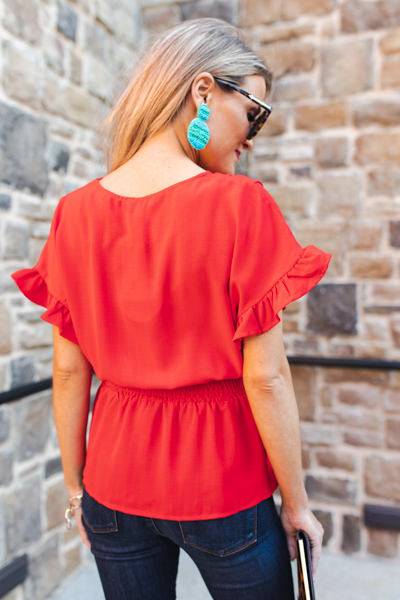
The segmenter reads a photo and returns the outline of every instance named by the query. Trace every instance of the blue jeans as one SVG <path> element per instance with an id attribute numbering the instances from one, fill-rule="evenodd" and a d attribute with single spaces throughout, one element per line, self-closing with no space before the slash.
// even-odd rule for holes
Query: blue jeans
<path id="1" fill-rule="evenodd" d="M 218 600 L 294 600 L 294 593 L 290 561 L 285 534 L 272 497 L 264 500 L 252 507 L 226 517 L 206 520 L 178 521 L 152 518 L 127 514 L 110 509 L 99 503 L 84 490 L 82 502 L 82 520 L 90 541 L 104 591 L 106 600 L 176 600 L 176 581 L 180 548 L 186 551 L 196 564 L 213 599 Z"/>

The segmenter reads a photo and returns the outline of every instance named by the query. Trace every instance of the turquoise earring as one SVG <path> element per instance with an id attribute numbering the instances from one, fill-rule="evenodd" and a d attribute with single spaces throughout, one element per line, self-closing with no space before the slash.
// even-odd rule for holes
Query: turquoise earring
<path id="1" fill-rule="evenodd" d="M 209 117 L 210 113 L 210 109 L 204 102 L 199 105 L 197 113 L 197 118 L 193 119 L 189 125 L 187 133 L 187 137 L 190 143 L 196 150 L 200 150 L 204 148 L 207 144 L 209 140 L 210 136 L 210 132 L 208 127 L 205 121 L 207 121 Z"/>

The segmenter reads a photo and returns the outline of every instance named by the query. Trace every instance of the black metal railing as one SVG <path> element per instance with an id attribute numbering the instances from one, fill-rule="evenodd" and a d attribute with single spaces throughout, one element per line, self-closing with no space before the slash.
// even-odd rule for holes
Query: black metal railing
<path id="1" fill-rule="evenodd" d="M 293 365 L 316 366 L 338 368 L 368 369 L 381 370 L 400 370 L 400 361 L 390 361 L 370 359 L 352 358 L 336 358 L 316 356 L 288 356 L 289 364 Z"/>
<path id="2" fill-rule="evenodd" d="M 27 553 L 14 559 L 9 563 L 0 569 L 0 598 L 2 598 L 19 585 L 23 583 L 27 576 L 28 568 L 28 558 Z"/>
<path id="3" fill-rule="evenodd" d="M 0 394 L 0 405 L 25 397 L 44 390 L 50 389 L 52 386 L 52 378 L 42 380 L 14 388 Z"/>
<path id="4" fill-rule="evenodd" d="M 290 365 L 314 366 L 337 368 L 348 368 L 366 370 L 370 369 L 377 370 L 400 370 L 400 361 L 392 361 L 352 358 L 336 358 L 316 356 L 309 356 L 288 356 L 288 361 Z M 19 399 L 44 390 L 52 388 L 52 378 L 50 378 L 15 388 L 13 388 L 0 394 L 0 405 L 6 403 Z"/>

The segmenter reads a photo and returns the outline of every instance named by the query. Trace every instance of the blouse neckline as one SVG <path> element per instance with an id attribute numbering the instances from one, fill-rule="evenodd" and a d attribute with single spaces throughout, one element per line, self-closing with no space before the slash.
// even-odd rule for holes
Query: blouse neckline
<path id="1" fill-rule="evenodd" d="M 126 200 L 141 200 L 152 197 L 172 189 L 187 182 L 192 181 L 196 179 L 212 173 L 211 171 L 206 170 L 198 174 L 189 178 L 182 180 L 164 188 L 163 189 L 144 196 L 134 197 L 123 196 L 114 192 L 103 187 L 100 182 L 103 177 L 99 177 L 94 180 L 98 187 L 104 192 L 114 197 Z"/>

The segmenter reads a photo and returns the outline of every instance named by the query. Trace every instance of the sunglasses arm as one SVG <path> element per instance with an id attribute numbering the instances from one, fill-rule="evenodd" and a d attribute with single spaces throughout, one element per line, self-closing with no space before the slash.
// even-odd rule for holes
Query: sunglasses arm
<path id="1" fill-rule="evenodd" d="M 266 110 L 272 113 L 273 107 L 267 104 L 262 102 L 256 98 L 251 94 L 248 94 L 248 98 L 255 102 L 261 106 Z"/>

